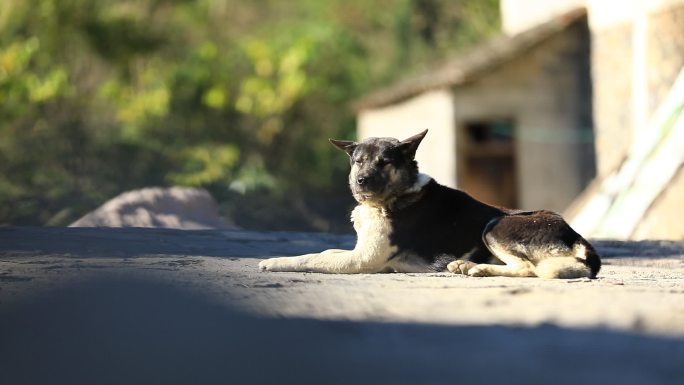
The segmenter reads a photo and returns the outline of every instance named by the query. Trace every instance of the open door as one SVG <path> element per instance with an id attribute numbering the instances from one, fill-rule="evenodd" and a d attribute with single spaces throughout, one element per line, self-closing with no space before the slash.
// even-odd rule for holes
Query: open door
<path id="1" fill-rule="evenodd" d="M 459 128 L 458 139 L 458 187 L 480 200 L 489 204 L 513 208 L 517 207 L 518 202 L 517 187 L 515 128 L 511 120 L 484 120 L 467 122 Z"/>

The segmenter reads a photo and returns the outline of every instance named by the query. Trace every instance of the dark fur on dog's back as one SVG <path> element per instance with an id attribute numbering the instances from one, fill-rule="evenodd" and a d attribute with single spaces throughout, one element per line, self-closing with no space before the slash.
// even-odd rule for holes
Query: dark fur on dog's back
<path id="1" fill-rule="evenodd" d="M 419 257 L 436 271 L 444 270 L 447 264 L 457 259 L 466 259 L 477 264 L 491 262 L 494 256 L 488 245 L 496 239 L 525 246 L 526 250 L 515 250 L 520 247 L 515 245 L 511 249 L 513 253 L 537 263 L 545 257 L 539 254 L 553 250 L 571 253 L 576 244 L 583 244 L 587 250 L 586 259 L 581 261 L 591 269 L 591 276 L 595 277 L 600 268 L 600 259 L 592 246 L 578 234 L 557 214 L 546 210 L 536 211 L 511 210 L 488 205 L 475 199 L 463 191 L 452 189 L 431 180 L 420 190 L 419 197 L 410 196 L 402 197 L 394 203 L 395 209 L 390 208 L 388 215 L 392 224 L 391 243 L 397 246 L 399 251 L 391 258 L 406 256 Z M 403 204 L 402 199 L 411 202 Z"/>
<path id="2" fill-rule="evenodd" d="M 502 210 L 477 201 L 462 191 L 448 188 L 431 179 L 421 190 L 419 199 L 403 208 L 390 210 L 388 215 L 392 224 L 391 242 L 397 246 L 402 254 L 408 252 L 423 259 L 436 270 L 444 270 L 447 263 L 459 258 L 467 258 L 476 263 L 490 262 L 491 254 L 482 240 L 483 230 L 489 221 L 505 214 Z M 403 206 L 400 199 L 397 206 Z M 413 197 L 405 197 L 404 199 L 416 199 Z"/>

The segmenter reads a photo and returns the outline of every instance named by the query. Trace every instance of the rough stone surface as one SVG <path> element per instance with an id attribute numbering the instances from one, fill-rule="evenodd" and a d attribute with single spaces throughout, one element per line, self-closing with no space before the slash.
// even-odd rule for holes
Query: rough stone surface
<path id="1" fill-rule="evenodd" d="M 635 33 L 640 34 L 632 20 L 608 28 L 592 29 L 592 73 L 594 96 L 594 118 L 596 130 L 596 152 L 598 156 L 598 174 L 604 177 L 621 164 L 635 139 L 634 132 L 643 127 L 634 127 L 640 123 L 635 121 L 632 100 L 634 89 L 634 49 Z M 646 98 L 645 103 L 647 117 L 651 116 L 669 93 L 684 63 L 684 6 L 671 1 L 672 5 L 647 15 L 646 30 L 638 38 L 646 40 L 645 66 L 639 75 L 645 77 Z"/>
<path id="2" fill-rule="evenodd" d="M 654 113 L 657 108 L 662 102 L 674 83 L 684 63 L 684 4 L 673 5 L 649 16 L 647 26 L 647 60 L 648 64 L 647 71 L 647 78 L 649 97 L 648 103 L 649 115 Z"/>
<path id="3" fill-rule="evenodd" d="M 264 273 L 256 265 L 264 257 L 312 252 L 330 247 L 344 248 L 353 246 L 354 237 L 319 234 L 153 229 L 79 228 L 0 228 L 0 384 L 179 383 L 287 383 L 507 384 L 680 384 L 684 381 L 684 242 L 595 242 L 604 257 L 604 267 L 596 280 L 550 280 L 519 278 L 472 278 L 444 273 L 418 274 L 331 275 L 308 273 Z"/>
<path id="4" fill-rule="evenodd" d="M 218 205 L 211 195 L 204 189 L 182 187 L 160 188 L 153 187 L 125 192 L 110 200 L 97 209 L 71 224 L 70 227 L 150 227 L 184 229 L 235 229 L 236 227 L 220 217 L 218 213 Z"/>

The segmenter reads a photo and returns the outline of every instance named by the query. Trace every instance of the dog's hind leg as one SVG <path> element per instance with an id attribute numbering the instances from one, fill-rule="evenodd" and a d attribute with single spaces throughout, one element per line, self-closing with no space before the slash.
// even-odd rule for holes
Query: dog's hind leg
<path id="1" fill-rule="evenodd" d="M 493 276 L 520 277 L 535 277 L 535 267 L 533 263 L 515 250 L 515 244 L 501 241 L 492 235 L 491 230 L 502 218 L 496 218 L 489 223 L 483 231 L 482 241 L 490 253 L 495 257 L 495 261 L 490 262 L 500 262 L 504 264 L 483 263 L 477 264 L 465 258 L 454 261 L 447 265 L 447 269 L 451 272 L 457 274 L 461 274 L 478 277 Z"/>
<path id="2" fill-rule="evenodd" d="M 512 214 L 497 219 L 488 224 L 483 233 L 483 240 L 492 253 L 507 265 L 501 267 L 486 265 L 479 265 L 468 270 L 468 274 L 474 276 L 501 275 L 518 277 L 567 278 L 594 277 L 600 267 L 600 259 L 592 246 L 571 228 L 558 214 L 547 211 L 538 211 Z"/>
<path id="3" fill-rule="evenodd" d="M 449 263 L 446 267 L 448 271 L 457 274 L 462 274 L 467 275 L 470 269 L 481 263 L 486 263 L 500 265 L 504 264 L 501 260 L 493 256 L 490 250 L 483 245 L 476 247 L 458 259 Z"/>
<path id="4" fill-rule="evenodd" d="M 447 265 L 447 270 L 452 273 L 457 274 L 462 274 L 467 275 L 470 269 L 471 269 L 477 265 L 476 263 L 466 260 L 459 259 L 451 262 Z"/>
<path id="5" fill-rule="evenodd" d="M 524 257 L 515 252 L 514 248 L 498 242 L 490 240 L 487 245 L 493 255 L 504 263 L 504 265 L 484 264 L 478 264 L 468 269 L 467 274 L 476 277 L 495 276 L 518 277 L 535 277 L 535 267 L 533 263 Z"/>

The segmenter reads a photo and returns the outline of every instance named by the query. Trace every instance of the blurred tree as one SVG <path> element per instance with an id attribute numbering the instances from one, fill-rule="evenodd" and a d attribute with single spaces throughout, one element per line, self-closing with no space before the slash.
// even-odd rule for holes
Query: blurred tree
<path id="1" fill-rule="evenodd" d="M 121 191 L 151 185 L 186 185 L 207 187 L 221 203 L 223 211 L 245 227 L 332 230 L 346 229 L 346 209 L 352 203 L 344 183 L 347 164 L 327 142 L 328 137 L 354 137 L 354 117 L 348 103 L 373 88 L 412 71 L 417 71 L 484 38 L 498 30 L 498 1 L 489 0 L 381 0 L 370 2 L 358 0 L 243 1 L 235 0 L 4 0 L 0 10 L 0 223 L 64 225 Z"/>

